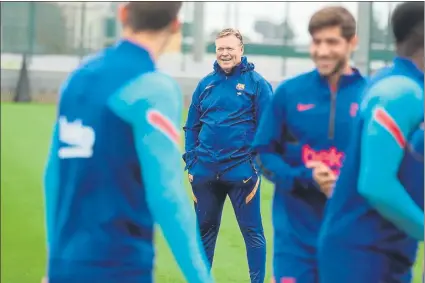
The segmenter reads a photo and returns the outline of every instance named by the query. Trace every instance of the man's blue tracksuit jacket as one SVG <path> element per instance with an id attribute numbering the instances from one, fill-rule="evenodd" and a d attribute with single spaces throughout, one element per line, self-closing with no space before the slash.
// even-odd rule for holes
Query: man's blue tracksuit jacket
<path id="1" fill-rule="evenodd" d="M 230 197 L 246 246 L 251 283 L 263 283 L 265 275 L 266 247 L 261 218 L 259 189 L 260 185 L 260 178 L 257 173 L 253 158 L 251 146 L 261 117 L 271 98 L 272 92 L 272 87 L 265 79 L 254 70 L 254 65 L 248 62 L 246 57 L 242 57 L 242 62 L 227 75 L 215 62 L 214 71 L 201 80 L 194 92 L 185 127 L 185 153 L 183 157 L 186 164 L 186 168 L 193 177 L 192 184 L 193 196 L 202 238 L 208 259 L 212 265 L 215 246 L 221 219 L 221 215 L 226 196 Z"/>
<path id="2" fill-rule="evenodd" d="M 248 62 L 246 57 L 242 57 L 242 62 L 229 74 L 224 73 L 216 61 L 214 65 L 214 71 L 200 81 L 193 95 L 186 124 L 184 128 L 185 134 L 185 151 L 183 158 L 186 163 L 186 168 L 190 173 L 194 164 L 198 162 L 205 166 L 206 172 L 197 172 L 201 174 L 212 174 L 216 177 L 245 161 L 252 159 L 251 144 L 253 140 L 262 114 L 271 98 L 272 90 L 270 83 L 254 70 L 254 64 Z"/>

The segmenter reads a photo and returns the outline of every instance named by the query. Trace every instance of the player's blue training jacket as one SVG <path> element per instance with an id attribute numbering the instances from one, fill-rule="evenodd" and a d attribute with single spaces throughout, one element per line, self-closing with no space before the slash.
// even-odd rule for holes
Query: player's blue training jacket
<path id="1" fill-rule="evenodd" d="M 402 184 L 406 190 L 418 206 L 424 211 L 424 124 L 422 123 L 420 127 L 413 133 L 409 141 L 406 146 L 405 155 L 402 162 L 400 166 L 399 177 Z"/>
<path id="2" fill-rule="evenodd" d="M 254 64 L 248 62 L 246 57 L 242 57 L 241 63 L 235 67 L 231 74 L 226 74 L 215 61 L 214 65 L 214 71 L 200 81 L 193 95 L 185 128 L 185 153 L 182 157 L 186 163 L 186 169 L 190 169 L 196 161 L 202 163 L 209 171 L 214 172 L 217 176 L 243 162 L 251 159 L 252 155 L 251 144 L 256 132 L 259 123 L 259 119 L 270 101 L 272 93 L 272 87 L 263 77 L 256 72 Z"/>
<path id="3" fill-rule="evenodd" d="M 209 273 L 197 230 L 195 216 L 183 186 L 180 163 L 178 124 L 181 118 L 181 94 L 175 82 L 168 77 L 155 71 L 155 65 L 147 50 L 129 41 L 123 40 L 116 45 L 101 52 L 83 64 L 71 74 L 61 91 L 56 123 L 45 178 L 45 188 L 48 246 L 48 275 L 50 283 L 132 283 L 151 282 L 154 265 L 154 222 L 159 224 L 188 282 L 212 282 Z"/>
<path id="4" fill-rule="evenodd" d="M 398 256 L 399 259 L 404 259 L 407 267 L 414 262 L 417 242 L 413 239 L 423 240 L 424 232 L 423 197 L 424 182 L 423 167 L 423 131 L 417 129 L 424 118 L 423 108 L 424 74 L 408 59 L 396 58 L 392 66 L 384 69 L 373 78 L 368 86 L 356 124 L 353 129 L 353 141 L 332 198 L 329 203 L 320 238 L 321 245 L 333 247 L 337 244 L 351 247 L 366 248 Z M 407 146 L 409 139 L 412 143 Z"/>
<path id="5" fill-rule="evenodd" d="M 290 239 L 299 243 L 298 239 L 312 247 L 316 246 L 317 235 L 322 219 L 323 211 L 327 198 L 319 189 L 313 180 L 311 169 L 307 169 L 305 165 L 308 161 L 322 161 L 338 175 L 345 157 L 345 150 L 350 139 L 350 130 L 353 119 L 357 112 L 360 95 L 366 81 L 355 68 L 351 75 L 342 76 L 336 92 L 331 91 L 327 80 L 315 70 L 284 81 L 276 90 L 270 107 L 263 117 L 253 145 L 255 151 L 258 155 L 257 161 L 264 176 L 275 184 L 275 193 L 273 207 L 273 221 L 277 237 L 280 230 L 294 238 Z M 297 245 L 281 244 L 278 249 L 288 249 L 292 252 L 297 253 Z"/>

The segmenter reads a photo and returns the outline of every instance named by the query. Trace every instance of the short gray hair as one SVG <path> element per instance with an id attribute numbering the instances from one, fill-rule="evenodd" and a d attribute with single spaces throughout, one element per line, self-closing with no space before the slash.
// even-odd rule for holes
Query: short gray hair
<path id="1" fill-rule="evenodd" d="M 225 37 L 232 35 L 239 39 L 242 46 L 243 44 L 243 38 L 239 30 L 231 28 L 226 28 L 222 30 L 217 34 L 216 39 L 222 38 Z"/>

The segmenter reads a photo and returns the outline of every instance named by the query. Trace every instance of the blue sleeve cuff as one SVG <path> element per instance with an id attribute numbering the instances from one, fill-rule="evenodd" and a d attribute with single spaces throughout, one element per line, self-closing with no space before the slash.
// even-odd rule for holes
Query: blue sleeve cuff
<path id="1" fill-rule="evenodd" d="M 308 168 L 302 167 L 296 167 L 298 168 L 293 168 L 294 172 L 295 179 L 295 183 L 299 186 L 296 187 L 300 187 L 304 189 L 314 188 L 319 190 L 318 187 L 313 178 L 313 170 Z"/>
<path id="2" fill-rule="evenodd" d="M 186 165 L 185 166 L 184 170 L 188 170 L 192 167 L 195 162 L 196 158 L 194 153 L 195 152 L 191 151 L 183 154 L 182 157 Z"/>

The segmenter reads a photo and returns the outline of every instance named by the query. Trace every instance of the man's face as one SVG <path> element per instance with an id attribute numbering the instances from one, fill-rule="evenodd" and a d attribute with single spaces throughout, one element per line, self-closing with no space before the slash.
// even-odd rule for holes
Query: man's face
<path id="1" fill-rule="evenodd" d="M 339 72 L 345 67 L 350 58 L 352 52 L 355 48 L 357 43 L 357 38 L 353 37 L 350 41 L 346 39 L 342 36 L 340 27 L 332 27 L 324 28 L 315 32 L 312 36 L 312 40 L 310 48 L 310 54 L 320 74 L 325 76 L 329 76 Z"/>
<path id="2" fill-rule="evenodd" d="M 241 58 L 243 54 L 243 47 L 240 41 L 237 37 L 233 35 L 228 36 L 216 39 L 215 43 L 216 47 L 216 53 L 217 61 L 219 65 L 225 72 L 229 72 L 237 65 L 241 62 Z"/>

